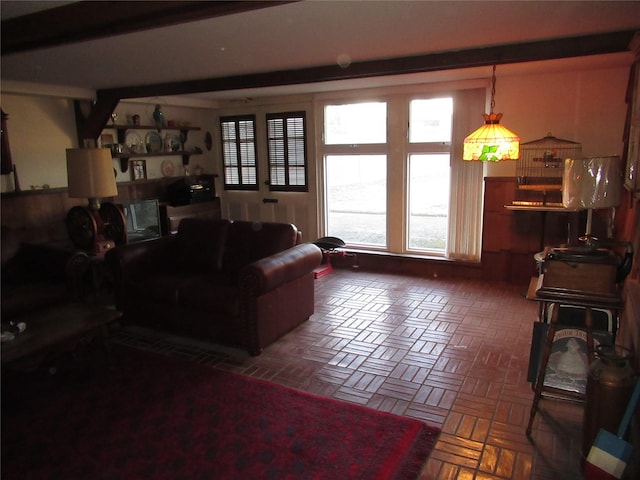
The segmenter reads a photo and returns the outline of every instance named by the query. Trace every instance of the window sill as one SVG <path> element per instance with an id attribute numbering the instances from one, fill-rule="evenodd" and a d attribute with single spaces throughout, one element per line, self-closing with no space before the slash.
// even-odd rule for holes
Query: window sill
<path id="1" fill-rule="evenodd" d="M 392 257 L 405 258 L 428 261 L 437 261 L 459 263 L 466 265 L 476 265 L 480 266 L 481 262 L 480 261 L 476 261 L 460 259 L 453 259 L 435 254 L 402 253 L 396 253 L 381 251 L 345 247 L 343 250 L 348 254 L 367 255 L 371 255 L 387 257 Z"/>
<path id="2" fill-rule="evenodd" d="M 470 261 L 458 259 L 453 259 L 432 255 L 401 254 L 385 252 L 380 252 L 347 248 L 343 250 L 344 254 L 332 255 L 330 261 L 334 268 L 349 269 L 356 269 L 425 277 L 482 278 L 482 263 L 478 261 Z"/>

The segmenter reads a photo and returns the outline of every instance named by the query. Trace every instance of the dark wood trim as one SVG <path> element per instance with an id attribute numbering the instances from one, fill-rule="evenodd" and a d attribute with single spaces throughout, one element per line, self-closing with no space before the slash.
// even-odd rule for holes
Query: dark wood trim
<path id="1" fill-rule="evenodd" d="M 621 31 L 501 45 L 435 53 L 406 57 L 358 62 L 344 68 L 337 65 L 328 65 L 289 70 L 275 71 L 233 76 L 97 90 L 95 110 L 84 128 L 84 138 L 96 139 L 120 99 L 173 95 L 180 95 L 209 92 L 246 89 L 375 77 L 429 72 L 494 65 L 537 61 L 623 52 L 627 51 L 636 30 Z"/>
<path id="2" fill-rule="evenodd" d="M 328 65 L 289 70 L 276 71 L 197 80 L 134 86 L 120 88 L 99 90 L 98 93 L 119 98 L 137 98 L 151 96 L 176 95 L 253 88 L 333 81 L 428 72 L 502 64 L 518 63 L 621 52 L 628 51 L 629 44 L 636 31 L 628 30 L 605 33 L 484 47 L 435 53 L 406 57 L 356 62 L 345 68 L 335 65 Z"/>
<path id="3" fill-rule="evenodd" d="M 331 256 L 330 261 L 332 266 L 337 269 L 346 269 L 381 272 L 388 274 L 394 274 L 427 278 L 470 279 L 483 279 L 484 272 L 482 263 L 460 261 L 441 258 L 406 255 L 353 251 L 347 250 L 344 256 Z"/>
<path id="4" fill-rule="evenodd" d="M 76 119 L 76 126 L 78 138 L 78 147 L 83 149 L 85 140 L 96 141 L 98 137 L 104 128 L 118 104 L 119 99 L 108 95 L 101 95 L 96 102 L 92 104 L 87 117 L 83 111 L 81 105 L 84 101 L 75 101 L 74 108 Z"/>
<path id="5" fill-rule="evenodd" d="M 291 1 L 83 1 L 1 21 L 1 51 L 2 55 L 62 45 L 77 42 L 129 33 L 210 18 L 222 16 L 291 3 Z"/>

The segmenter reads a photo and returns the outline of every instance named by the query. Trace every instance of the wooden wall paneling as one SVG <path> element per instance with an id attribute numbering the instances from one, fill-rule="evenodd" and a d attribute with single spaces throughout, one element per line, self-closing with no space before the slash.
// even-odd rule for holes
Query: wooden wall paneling
<path id="1" fill-rule="evenodd" d="M 500 212 L 505 211 L 504 206 L 512 203 L 515 193 L 516 179 L 513 177 L 485 177 L 484 208 L 485 211 Z"/>
<path id="2" fill-rule="evenodd" d="M 511 203 L 514 196 L 515 182 L 515 178 L 505 177 L 486 177 L 485 182 L 483 224 L 483 242 L 482 249 L 484 257 L 484 252 L 498 252 L 509 249 L 512 242 L 511 236 L 512 230 L 511 225 L 513 213 L 503 207 Z"/>
<path id="3" fill-rule="evenodd" d="M 84 199 L 69 199 L 66 189 L 55 189 L 50 191 L 34 192 L 3 195 L 1 200 L 2 214 L 2 226 L 14 230 L 20 231 L 19 235 L 23 241 L 53 241 L 66 240 L 67 236 L 65 221 L 66 215 L 70 208 L 77 205 L 83 205 L 88 202 Z"/>
<path id="4" fill-rule="evenodd" d="M 375 271 L 428 278 L 454 278 L 477 279 L 484 278 L 484 272 L 480 265 L 476 263 L 457 261 L 449 261 L 438 259 L 428 259 L 389 254 L 358 252 L 356 257 L 349 255 L 331 257 L 331 263 L 334 268 L 347 269 L 359 268 L 365 270 Z"/>
<path id="5" fill-rule="evenodd" d="M 131 182 L 124 184 L 118 184 L 118 191 L 119 193 L 115 200 L 115 203 L 127 203 L 131 201 L 151 199 L 157 199 L 161 202 L 166 201 L 167 197 L 166 191 L 168 183 L 171 183 L 163 179 L 159 180 L 154 180 Z"/>
<path id="6" fill-rule="evenodd" d="M 189 205 L 177 206 L 164 205 L 160 207 L 162 235 L 167 235 L 177 233 L 180 222 L 186 218 L 197 218 L 215 220 L 219 220 L 221 216 L 220 198 L 216 198 L 210 202 L 202 202 Z"/>
<path id="7" fill-rule="evenodd" d="M 512 241 L 511 237 L 512 229 L 511 225 L 513 216 L 504 207 L 502 212 L 485 212 L 483 220 L 483 251 L 494 252 L 499 252 L 505 250 L 509 250 Z"/>
<path id="8" fill-rule="evenodd" d="M 545 225 L 545 246 L 576 245 L 579 236 L 584 235 L 586 226 L 585 227 L 586 212 L 582 211 L 580 212 L 555 212 L 547 214 Z"/>
<path id="9" fill-rule="evenodd" d="M 2 213 L 1 222 L 2 226 L 20 231 L 21 238 L 25 241 L 35 241 L 42 242 L 67 240 L 67 234 L 65 220 L 67 214 L 71 207 L 79 205 L 87 205 L 87 200 L 79 198 L 69 198 L 67 188 L 55 188 L 55 189 L 14 192 L 2 194 L 0 198 L 0 204 Z M 123 182 L 118 184 L 118 196 L 113 199 L 113 203 L 120 204 L 135 200 L 157 199 L 161 202 L 167 201 L 167 186 L 174 182 L 178 181 L 183 177 L 168 177 L 135 182 Z M 213 181 L 213 176 L 204 174 L 203 179 Z"/>
<path id="10" fill-rule="evenodd" d="M 505 281 L 509 278 L 510 266 L 510 253 L 504 250 L 499 252 L 482 252 L 482 271 L 483 273 L 482 278 L 493 281 Z"/>
<path id="11" fill-rule="evenodd" d="M 512 211 L 511 222 L 511 244 L 507 247 L 510 251 L 518 253 L 538 252 L 543 249 L 543 213 L 535 211 Z"/>
<path id="12" fill-rule="evenodd" d="M 536 263 L 533 254 L 530 252 L 516 253 L 511 252 L 509 256 L 509 281 L 513 283 L 525 286 L 529 284 L 531 277 L 536 276 L 538 272 Z"/>

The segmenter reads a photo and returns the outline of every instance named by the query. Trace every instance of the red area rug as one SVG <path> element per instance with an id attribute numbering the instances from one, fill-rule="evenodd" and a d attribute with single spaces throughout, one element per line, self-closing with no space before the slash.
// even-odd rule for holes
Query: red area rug
<path id="1" fill-rule="evenodd" d="M 117 349 L 117 371 L 101 371 L 82 382 L 71 382 L 50 390 L 46 396 L 30 399 L 19 412 L 2 413 L 2 479 L 172 479 L 204 480 L 217 479 L 416 479 L 437 440 L 439 430 L 418 421 L 312 395 L 278 385 L 151 353 L 130 349 Z"/>

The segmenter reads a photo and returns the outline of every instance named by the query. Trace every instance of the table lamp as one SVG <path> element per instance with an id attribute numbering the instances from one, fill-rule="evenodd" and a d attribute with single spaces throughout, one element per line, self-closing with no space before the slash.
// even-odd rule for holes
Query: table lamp
<path id="1" fill-rule="evenodd" d="M 112 203 L 101 203 L 102 198 L 113 197 L 118 195 L 110 149 L 101 148 L 85 148 L 83 149 L 67 149 L 68 194 L 72 198 L 88 198 L 88 207 L 75 206 L 69 211 L 66 221 L 68 232 L 72 241 L 76 246 L 93 254 L 99 255 L 121 242 L 126 227 L 123 213 Z"/>
<path id="2" fill-rule="evenodd" d="M 563 204 L 565 208 L 587 209 L 586 231 L 584 236 L 579 237 L 580 242 L 589 249 L 597 250 L 598 238 L 591 235 L 593 209 L 615 208 L 620 202 L 622 185 L 622 166 L 620 156 L 605 156 L 574 159 L 566 159 L 563 178 Z"/>

